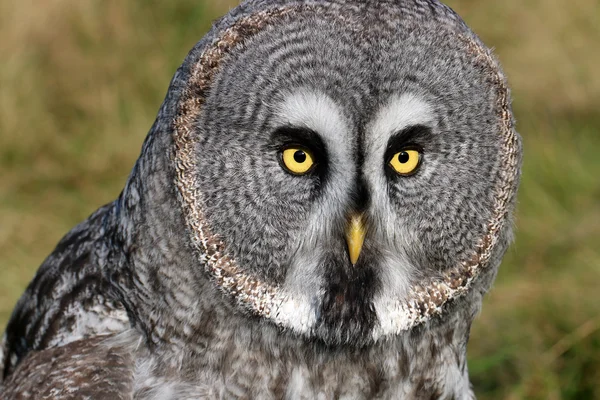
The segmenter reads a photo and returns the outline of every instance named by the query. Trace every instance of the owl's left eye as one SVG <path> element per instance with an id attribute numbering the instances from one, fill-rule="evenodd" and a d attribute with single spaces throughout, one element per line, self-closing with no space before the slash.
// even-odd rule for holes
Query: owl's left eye
<path id="1" fill-rule="evenodd" d="M 296 146 L 292 146 L 283 150 L 281 158 L 283 166 L 289 173 L 296 175 L 304 175 L 310 172 L 314 164 L 313 156 L 307 149 Z"/>
<path id="2" fill-rule="evenodd" d="M 407 176 L 415 173 L 421 163 L 421 159 L 422 155 L 418 150 L 410 149 L 405 149 L 394 154 L 389 162 L 389 164 L 394 171 L 398 174 L 403 176 Z"/>

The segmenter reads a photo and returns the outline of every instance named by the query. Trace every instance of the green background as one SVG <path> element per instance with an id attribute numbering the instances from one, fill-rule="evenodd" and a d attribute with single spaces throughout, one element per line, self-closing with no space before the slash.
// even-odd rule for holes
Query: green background
<path id="1" fill-rule="evenodd" d="M 503 262 L 493 291 L 486 297 L 482 313 L 474 323 L 469 349 L 469 370 L 480 399 L 600 399 L 600 3 L 596 0 L 454 0 L 448 2 L 500 57 L 511 84 L 518 130 L 524 138 L 525 158 L 516 223 L 516 240 Z M 0 326 L 4 326 L 16 301 L 38 267 L 64 233 L 101 205 L 114 199 L 122 188 L 166 91 L 171 76 L 188 51 L 210 26 L 211 21 L 236 4 L 232 1 L 51 0 L 37 1 L 0 0 Z"/>

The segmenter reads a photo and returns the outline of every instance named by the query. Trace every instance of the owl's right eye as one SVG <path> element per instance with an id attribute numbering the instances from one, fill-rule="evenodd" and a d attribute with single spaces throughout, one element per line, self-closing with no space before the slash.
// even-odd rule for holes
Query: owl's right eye
<path id="1" fill-rule="evenodd" d="M 292 146 L 283 150 L 281 157 L 282 165 L 286 171 L 294 175 L 304 175 L 310 172 L 314 165 L 314 160 L 312 154 L 307 149 L 297 146 Z"/>

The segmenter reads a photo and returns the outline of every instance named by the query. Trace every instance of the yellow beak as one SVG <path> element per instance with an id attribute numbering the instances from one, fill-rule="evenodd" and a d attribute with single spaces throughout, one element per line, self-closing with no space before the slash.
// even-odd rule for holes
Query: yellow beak
<path id="1" fill-rule="evenodd" d="M 366 232 L 366 227 L 364 222 L 364 218 L 362 214 L 353 214 L 349 222 L 346 232 L 346 239 L 348 247 L 351 264 L 355 265 L 358 259 L 363 245 Z"/>

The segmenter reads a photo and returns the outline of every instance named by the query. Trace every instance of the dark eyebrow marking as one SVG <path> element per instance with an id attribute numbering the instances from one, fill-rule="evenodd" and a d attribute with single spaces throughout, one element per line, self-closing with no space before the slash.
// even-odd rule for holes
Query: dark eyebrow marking
<path id="1" fill-rule="evenodd" d="M 312 151 L 317 158 L 321 160 L 326 160 L 327 152 L 327 148 L 320 135 L 313 130 L 304 127 L 288 126 L 283 126 L 276 129 L 271 136 L 271 141 L 278 151 L 283 147 L 294 145 L 306 148 Z"/>
<path id="2" fill-rule="evenodd" d="M 433 135 L 431 128 L 424 125 L 414 125 L 407 127 L 392 135 L 389 139 L 385 154 L 385 158 L 386 162 L 390 160 L 395 153 L 404 149 L 416 149 L 422 152 L 423 148 L 422 143 L 428 141 Z"/>

